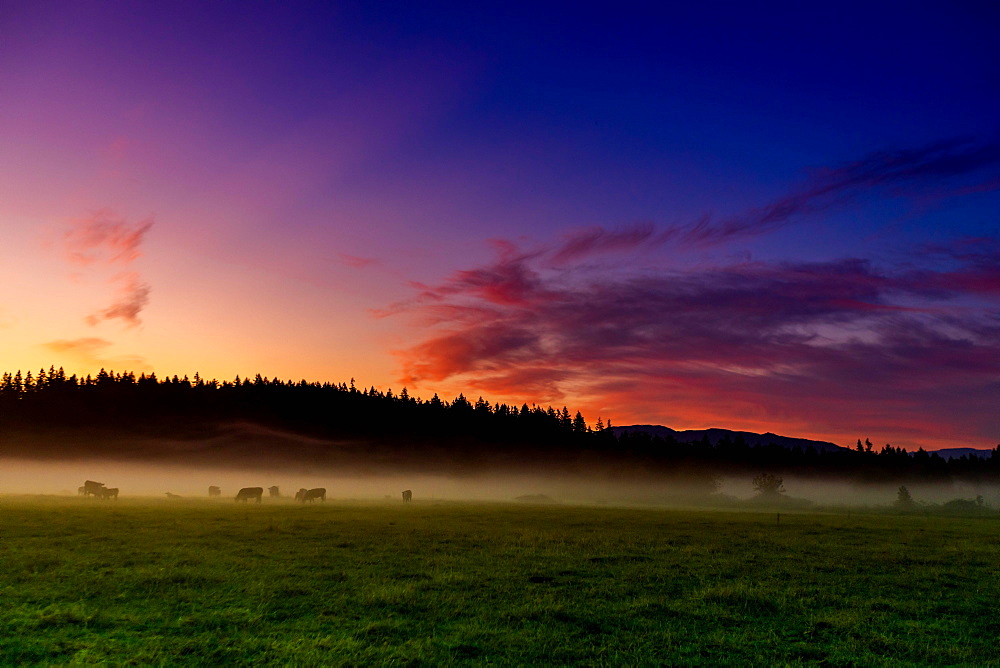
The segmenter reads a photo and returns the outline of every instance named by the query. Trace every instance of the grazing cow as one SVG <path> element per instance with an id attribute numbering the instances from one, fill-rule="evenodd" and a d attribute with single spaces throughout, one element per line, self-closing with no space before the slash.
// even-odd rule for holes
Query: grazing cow
<path id="1" fill-rule="evenodd" d="M 166 492 L 166 496 L 170 499 L 180 499 L 183 497 L 181 496 L 170 492 Z"/>
<path id="2" fill-rule="evenodd" d="M 404 502 L 411 502 L 412 500 L 412 491 L 410 490 L 406 490 L 402 491 L 402 498 Z"/>
<path id="3" fill-rule="evenodd" d="M 99 498 L 104 487 L 103 483 L 87 480 L 84 484 L 84 495 L 88 496 L 92 495 Z"/>
<path id="4" fill-rule="evenodd" d="M 272 486 L 268 488 L 269 496 L 272 498 L 280 498 L 280 492 L 278 486 Z"/>
<path id="5" fill-rule="evenodd" d="M 247 503 L 249 499 L 255 499 L 258 504 L 261 503 L 262 496 L 264 491 L 262 487 L 249 487 L 240 489 L 235 498 L 236 503 L 241 501 Z"/>
<path id="6" fill-rule="evenodd" d="M 209 497 L 217 497 L 221 496 L 221 491 L 220 487 L 216 486 L 209 486 L 208 491 Z"/>
<path id="7" fill-rule="evenodd" d="M 315 499 L 319 499 L 325 503 L 326 497 L 326 488 L 316 488 L 308 490 L 301 488 L 296 494 L 296 500 L 300 501 L 303 503 L 308 502 L 312 503 Z"/>
<path id="8" fill-rule="evenodd" d="M 118 500 L 119 488 L 103 488 L 97 497 L 105 500 L 112 499 Z"/>
<path id="9" fill-rule="evenodd" d="M 86 495 L 86 487 L 82 486 L 78 488 L 78 495 Z"/>

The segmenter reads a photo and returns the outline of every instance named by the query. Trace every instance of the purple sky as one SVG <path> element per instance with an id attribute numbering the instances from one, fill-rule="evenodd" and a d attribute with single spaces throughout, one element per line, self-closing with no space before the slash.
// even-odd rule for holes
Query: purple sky
<path id="1" fill-rule="evenodd" d="M 849 445 L 858 437 L 910 447 L 995 446 L 1000 438 L 1000 11 L 988 3 L 767 4 L 678 3 L 656 8 L 500 3 L 258 3 L 12 2 L 0 6 L 0 238 L 7 255 L 0 290 L 0 358 L 6 371 L 61 365 L 78 374 L 109 368 L 209 376 L 264 375 L 409 389 L 413 395 L 482 395 L 491 400 L 563 405 L 622 424 L 651 421 L 677 428 L 726 427 L 822 438 Z"/>

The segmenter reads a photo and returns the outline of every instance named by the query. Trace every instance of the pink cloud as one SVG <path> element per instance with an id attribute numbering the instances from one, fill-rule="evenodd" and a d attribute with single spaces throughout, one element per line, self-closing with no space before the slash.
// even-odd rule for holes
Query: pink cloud
<path id="1" fill-rule="evenodd" d="M 120 287 L 112 305 L 86 317 L 85 322 L 92 326 L 97 324 L 101 321 L 108 320 L 120 319 L 128 326 L 135 326 L 140 323 L 139 314 L 149 301 L 150 286 L 142 281 L 136 272 L 127 272 L 116 277 L 115 281 Z"/>
<path id="2" fill-rule="evenodd" d="M 63 235 L 63 243 L 67 258 L 72 263 L 96 271 L 118 266 L 129 268 L 142 256 L 142 245 L 153 224 L 152 218 L 148 218 L 137 223 L 130 223 L 110 209 L 103 208 L 87 217 L 71 221 L 69 228 Z M 117 273 L 106 280 L 116 290 L 111 305 L 85 317 L 84 321 L 89 325 L 93 326 L 103 321 L 119 320 L 131 327 L 140 324 L 140 313 L 148 305 L 151 288 L 136 271 L 130 269 Z"/>
<path id="3" fill-rule="evenodd" d="M 656 236 L 656 231 L 652 222 L 645 222 L 613 230 L 607 230 L 601 227 L 593 227 L 567 234 L 561 245 L 554 250 L 551 256 L 554 263 L 560 264 L 584 258 L 593 254 L 632 250 L 648 245 Z M 666 240 L 661 237 L 660 241 Z"/>
<path id="4" fill-rule="evenodd" d="M 100 209 L 88 217 L 72 221 L 69 230 L 64 234 L 63 239 L 68 258 L 72 263 L 86 266 L 97 263 L 106 264 L 130 264 L 141 256 L 140 247 L 146 234 L 153 225 L 152 219 L 147 219 L 135 224 L 129 224 L 109 209 Z"/>
<path id="5" fill-rule="evenodd" d="M 380 263 L 377 259 L 351 255 L 343 253 L 338 254 L 343 263 L 354 268 L 366 268 Z"/>
<path id="6" fill-rule="evenodd" d="M 628 421 L 674 421 L 672 426 L 723 426 L 822 435 L 887 432 L 913 439 L 995 439 L 995 404 L 1000 398 L 1000 321 L 953 305 L 968 294 L 965 266 L 919 273 L 879 271 L 867 262 L 853 259 L 824 263 L 745 263 L 691 271 L 610 275 L 575 265 L 555 273 L 541 254 L 519 254 L 506 248 L 493 264 L 456 272 L 440 285 L 424 288 L 434 299 L 420 299 L 402 308 L 431 327 L 424 341 L 398 352 L 404 384 L 412 385 L 447 382 L 516 401 L 563 402 L 569 397 L 596 413 Z"/>
<path id="7" fill-rule="evenodd" d="M 425 329 L 423 340 L 397 353 L 406 383 L 448 383 L 513 400 L 543 404 L 570 399 L 594 413 L 624 421 L 661 421 L 677 427 L 723 426 L 853 440 L 860 434 L 895 433 L 909 445 L 934 442 L 994 444 L 1000 432 L 1000 317 L 1000 240 L 982 239 L 924 251 L 922 267 L 880 268 L 860 258 L 827 262 L 738 262 L 689 270 L 648 267 L 640 255 L 672 243 L 678 248 L 718 244 L 771 232 L 816 213 L 842 207 L 869 195 L 920 198 L 929 184 L 953 197 L 980 191 L 962 183 L 1000 166 L 1000 143 L 976 140 L 952 140 L 914 149 L 877 152 L 847 164 L 815 170 L 802 185 L 774 201 L 718 222 L 710 217 L 662 229 L 646 223 L 612 230 L 592 227 L 568 233 L 559 243 L 525 250 L 511 241 L 494 240 L 495 261 L 454 272 L 438 285 L 421 285 L 413 300 L 396 304 L 379 315 L 410 315 Z M 625 255 L 609 267 L 591 263 L 593 258 L 612 252 Z"/>

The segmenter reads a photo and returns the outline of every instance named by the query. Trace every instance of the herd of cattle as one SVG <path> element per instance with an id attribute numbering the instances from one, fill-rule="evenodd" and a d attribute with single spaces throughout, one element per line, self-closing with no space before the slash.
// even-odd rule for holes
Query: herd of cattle
<path id="1" fill-rule="evenodd" d="M 308 489 L 302 488 L 295 495 L 295 500 L 304 503 L 308 501 L 311 503 L 318 499 L 325 502 L 326 498 L 326 488 L 320 488 Z M 235 501 L 245 503 L 252 500 L 260 504 L 265 489 L 261 487 L 249 487 L 240 489 L 235 498 Z M 281 498 L 280 489 L 276 485 L 268 488 L 269 496 L 273 498 Z M 221 489 L 212 485 L 209 489 L 209 497 L 221 496 Z"/>
<path id="2" fill-rule="evenodd" d="M 119 488 L 108 488 L 103 483 L 87 480 L 84 485 L 78 488 L 78 494 L 82 496 L 93 496 L 99 499 L 113 499 L 117 500 L 119 492 Z"/>
<path id="3" fill-rule="evenodd" d="M 80 496 L 92 496 L 99 499 L 118 499 L 119 488 L 107 488 L 103 483 L 88 480 L 77 490 Z M 326 502 L 326 488 L 317 488 L 309 489 L 301 488 L 295 495 L 295 500 L 304 503 L 313 503 L 316 499 Z M 264 493 L 264 487 L 248 487 L 240 489 L 235 498 L 236 502 L 246 503 L 252 500 L 260 504 Z M 221 488 L 217 486 L 209 486 L 208 495 L 212 498 L 221 496 Z M 278 486 L 272 486 L 268 488 L 269 496 L 273 498 L 280 498 L 281 494 Z M 412 490 L 404 490 L 401 495 L 404 502 L 412 502 Z M 183 497 L 167 491 L 166 496 L 171 499 L 178 499 Z"/>

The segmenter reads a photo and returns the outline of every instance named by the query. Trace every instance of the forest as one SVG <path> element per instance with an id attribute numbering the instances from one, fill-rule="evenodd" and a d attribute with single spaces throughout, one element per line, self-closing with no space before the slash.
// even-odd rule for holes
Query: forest
<path id="1" fill-rule="evenodd" d="M 986 458 L 965 456 L 948 460 L 922 449 L 912 453 L 888 444 L 877 448 L 867 438 L 837 451 L 766 444 L 749 445 L 741 437 L 691 442 L 640 432 L 614 434 L 610 422 L 589 424 L 580 412 L 528 404 L 514 406 L 458 396 L 450 400 L 416 398 L 407 392 L 356 387 L 353 381 L 341 384 L 283 380 L 261 376 L 227 381 L 149 374 L 102 372 L 81 378 L 50 366 L 49 371 L 4 373 L 0 382 L 0 455 L 42 458 L 97 457 L 185 462 L 186 457 L 199 456 L 201 463 L 243 457 L 280 461 L 318 461 L 350 469 L 466 473 L 527 470 L 560 473 L 586 472 L 653 477 L 681 473 L 693 476 L 761 471 L 872 482 L 961 480 L 982 482 L 1000 480 L 1000 445 Z"/>

